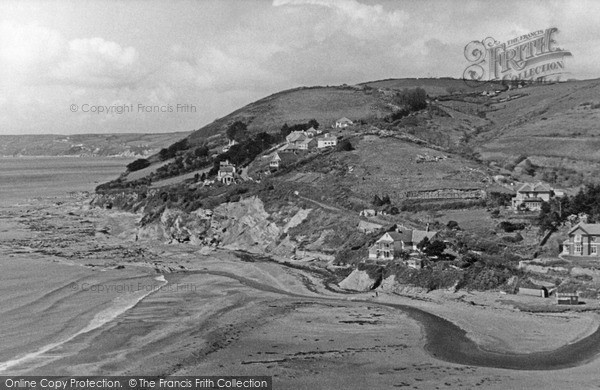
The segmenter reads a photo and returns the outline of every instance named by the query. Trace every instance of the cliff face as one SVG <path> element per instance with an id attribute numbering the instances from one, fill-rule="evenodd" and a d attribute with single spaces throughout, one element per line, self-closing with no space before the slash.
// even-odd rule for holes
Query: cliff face
<path id="1" fill-rule="evenodd" d="M 208 247 L 219 247 L 235 250 L 241 250 L 257 253 L 268 253 L 286 256 L 292 255 L 298 245 L 286 234 L 288 230 L 302 223 L 312 210 L 297 208 L 288 211 L 292 217 L 284 218 L 267 213 L 263 203 L 258 197 L 250 197 L 237 202 L 220 204 L 214 210 L 206 209 L 199 209 L 191 213 L 173 209 L 167 209 L 161 214 L 160 219 L 138 229 L 138 238 L 143 239 L 149 239 L 160 240 L 175 243 L 186 243 Z"/>

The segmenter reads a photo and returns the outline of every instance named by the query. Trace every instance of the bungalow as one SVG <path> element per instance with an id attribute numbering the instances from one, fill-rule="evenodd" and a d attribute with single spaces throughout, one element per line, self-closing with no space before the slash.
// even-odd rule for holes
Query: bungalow
<path id="1" fill-rule="evenodd" d="M 232 164 L 231 165 L 228 160 L 220 162 L 220 168 L 218 172 L 217 179 L 224 184 L 229 185 L 234 182 L 236 172 L 235 165 Z"/>
<path id="2" fill-rule="evenodd" d="M 600 224 L 580 223 L 571 229 L 568 234 L 569 238 L 563 242 L 563 254 L 566 254 L 578 256 L 598 256 L 600 251 L 599 249 L 600 245 Z"/>
<path id="3" fill-rule="evenodd" d="M 437 235 L 437 232 L 403 228 L 394 231 L 386 232 L 369 250 L 369 259 L 378 260 L 393 260 L 398 257 L 398 252 L 403 251 L 413 251 L 417 250 L 417 246 L 426 236 L 429 240 Z"/>
<path id="4" fill-rule="evenodd" d="M 335 124 L 335 128 L 345 128 L 353 124 L 353 122 L 349 119 L 345 117 L 338 119 Z"/>
<path id="5" fill-rule="evenodd" d="M 298 160 L 298 158 L 295 154 L 288 152 L 276 152 L 272 157 L 269 166 L 276 169 L 282 168 L 288 165 L 292 164 Z"/>
<path id="6" fill-rule="evenodd" d="M 320 148 L 333 147 L 337 145 L 337 138 L 328 134 L 323 137 L 318 139 L 317 148 L 322 149 Z"/>
<path id="7" fill-rule="evenodd" d="M 512 206 L 514 210 L 523 209 L 534 211 L 539 211 L 543 202 L 548 202 L 554 196 L 553 190 L 540 182 L 535 184 L 527 183 L 523 184 L 517 191 L 516 195 L 512 201 Z"/>

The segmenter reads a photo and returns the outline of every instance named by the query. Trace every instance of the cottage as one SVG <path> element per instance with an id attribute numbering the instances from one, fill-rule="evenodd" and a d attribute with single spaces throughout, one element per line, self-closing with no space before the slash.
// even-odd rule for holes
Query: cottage
<path id="1" fill-rule="evenodd" d="M 353 124 L 353 122 L 349 119 L 345 117 L 338 119 L 335 124 L 335 128 L 345 128 Z"/>
<path id="2" fill-rule="evenodd" d="M 227 159 L 226 161 L 220 161 L 220 168 L 218 172 L 217 179 L 224 184 L 229 185 L 233 183 L 235 179 L 236 170 L 234 165 L 232 163 L 231 165 Z"/>
<path id="3" fill-rule="evenodd" d="M 397 230 L 385 233 L 369 250 L 369 259 L 378 260 L 393 260 L 398 258 L 398 253 L 401 251 L 417 251 L 417 245 L 425 238 L 431 239 L 437 235 L 437 232 L 403 228 Z"/>
<path id="4" fill-rule="evenodd" d="M 540 182 L 535 184 L 527 183 L 523 184 L 517 191 L 516 195 L 512 201 L 512 206 L 514 210 L 523 209 L 534 211 L 539 211 L 543 202 L 548 202 L 554 195 L 553 190 Z"/>
<path id="5" fill-rule="evenodd" d="M 295 144 L 297 146 L 298 150 L 310 150 L 314 149 L 317 145 L 317 141 L 315 139 L 311 138 L 306 138 L 300 141 L 296 141 Z"/>
<path id="6" fill-rule="evenodd" d="M 306 135 L 311 138 L 316 136 L 322 133 L 318 130 L 313 127 L 312 127 L 307 130 L 306 131 Z"/>
<path id="7" fill-rule="evenodd" d="M 272 157 L 269 166 L 272 168 L 277 169 L 282 168 L 291 164 L 295 163 L 299 158 L 293 153 L 287 152 L 276 152 Z"/>
<path id="8" fill-rule="evenodd" d="M 563 242 L 563 254 L 578 256 L 598 256 L 600 244 L 600 224 L 580 223 L 571 229 L 568 234 L 569 238 Z"/>
<path id="9" fill-rule="evenodd" d="M 328 134 L 318 139 L 317 148 L 321 149 L 324 148 L 329 147 L 333 147 L 337 145 L 337 138 Z"/>
<path id="10" fill-rule="evenodd" d="M 288 144 L 293 143 L 304 140 L 305 139 L 309 137 L 305 131 L 294 131 L 292 132 L 286 136 L 286 141 Z"/>

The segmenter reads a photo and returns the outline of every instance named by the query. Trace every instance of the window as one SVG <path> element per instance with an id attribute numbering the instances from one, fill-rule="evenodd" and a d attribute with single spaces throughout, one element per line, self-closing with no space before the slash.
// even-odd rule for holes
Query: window
<path id="1" fill-rule="evenodd" d="M 574 238 L 574 241 L 577 242 L 581 242 L 582 240 L 582 236 L 580 234 L 576 234 Z"/>
<path id="2" fill-rule="evenodd" d="M 594 245 L 592 246 L 591 247 L 591 254 L 593 255 L 597 255 L 598 253 L 597 248 L 598 247 Z"/>
<path id="3" fill-rule="evenodd" d="M 581 253 L 582 251 L 582 244 L 578 243 L 580 244 L 575 244 L 575 253 Z"/>

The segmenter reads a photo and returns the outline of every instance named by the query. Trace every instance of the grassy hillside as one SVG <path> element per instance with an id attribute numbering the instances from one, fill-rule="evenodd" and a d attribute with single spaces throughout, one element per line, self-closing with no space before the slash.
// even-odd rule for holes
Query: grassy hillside
<path id="1" fill-rule="evenodd" d="M 243 107 L 192 133 L 188 138 L 188 149 L 192 150 L 202 144 L 208 145 L 212 154 L 219 153 L 226 142 L 225 131 L 233 121 L 243 121 L 252 135 L 260 132 L 277 133 L 285 122 L 289 125 L 303 123 L 314 118 L 321 124 L 321 128 L 331 128 L 335 120 L 344 116 L 364 124 L 356 129 L 366 134 L 373 129 L 384 130 L 413 141 L 412 148 L 406 155 L 428 153 L 428 147 L 472 159 L 481 159 L 492 174 L 511 174 L 515 180 L 546 180 L 558 186 L 575 186 L 594 179 L 593 172 L 600 168 L 600 130 L 597 125 L 600 114 L 600 80 L 592 80 L 540 85 L 508 86 L 497 83 L 480 83 L 474 86 L 457 79 L 442 78 L 438 79 L 392 79 L 369 82 L 354 86 L 298 88 L 277 93 Z M 401 109 L 394 97 L 395 92 L 416 87 L 424 88 L 430 97 L 427 108 L 398 119 L 389 118 Z M 454 183 L 442 163 L 437 166 L 441 172 L 403 183 L 408 186 L 461 186 L 459 182 Z M 358 161 L 358 165 L 367 164 L 362 168 L 367 172 L 372 161 L 379 163 L 390 157 L 384 141 L 381 154 L 376 151 L 371 158 Z M 519 165 L 524 160 L 536 168 L 524 174 Z M 494 96 L 484 96 L 480 91 L 500 91 Z M 393 177 L 387 177 L 386 182 L 395 181 Z M 151 161 L 159 163 L 156 155 Z M 366 175 L 366 180 L 371 180 L 372 175 Z M 149 173 L 157 167 L 151 167 Z"/>
<path id="2" fill-rule="evenodd" d="M 394 108 L 389 105 L 389 100 L 384 95 L 371 90 L 366 90 L 356 87 L 313 87 L 309 88 L 300 88 L 281 92 L 267 97 L 250 104 L 223 117 L 195 132 L 190 137 L 190 142 L 194 145 L 203 142 L 205 138 L 218 134 L 224 134 L 228 125 L 237 120 L 246 123 L 251 132 L 265 131 L 270 132 L 278 131 L 284 123 L 291 124 L 303 123 L 314 118 L 324 127 L 331 127 L 337 119 L 345 116 L 353 120 L 373 118 L 380 118 L 392 112 Z"/>

